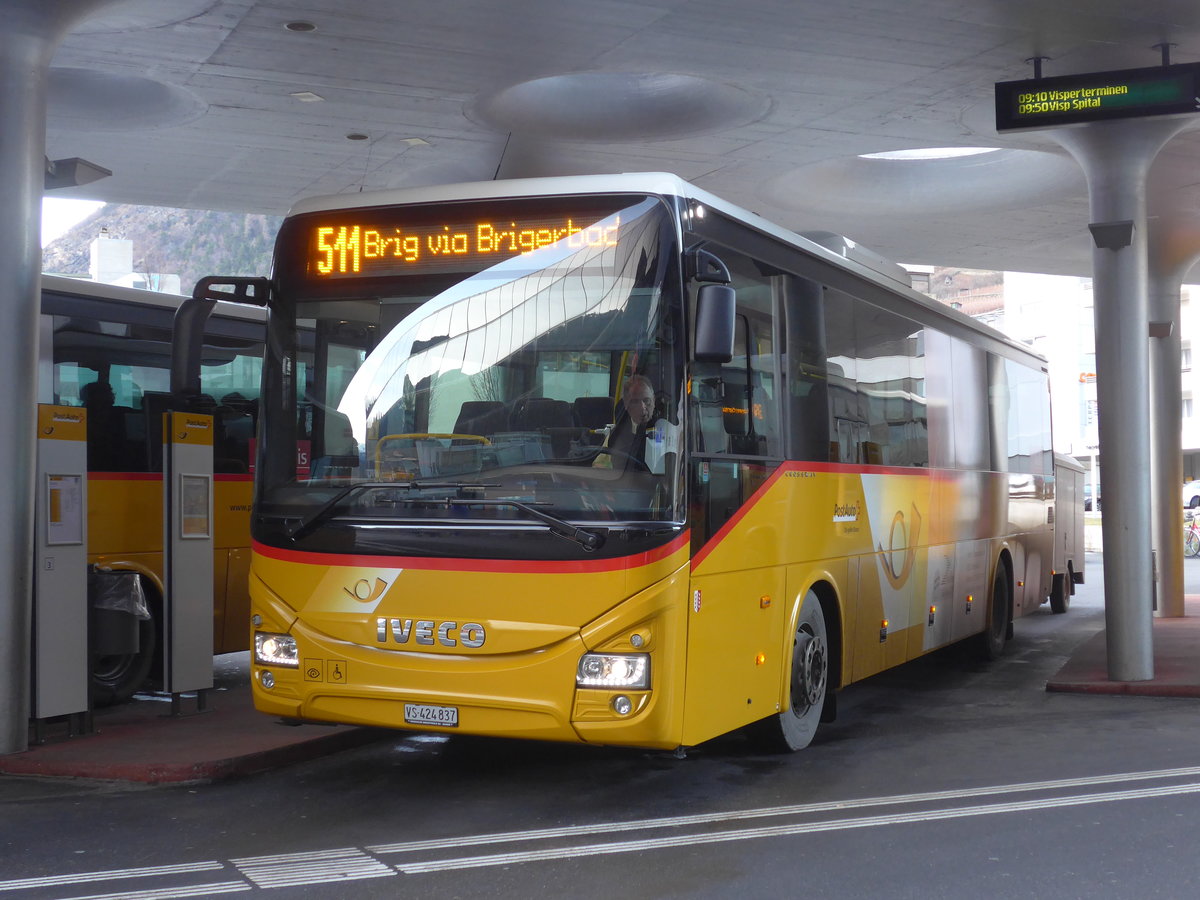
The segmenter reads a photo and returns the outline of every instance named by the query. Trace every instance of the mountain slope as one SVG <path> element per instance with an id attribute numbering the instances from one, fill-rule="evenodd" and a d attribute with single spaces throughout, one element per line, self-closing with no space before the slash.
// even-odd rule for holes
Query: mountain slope
<path id="1" fill-rule="evenodd" d="M 89 273 L 91 241 L 105 228 L 110 237 L 132 240 L 134 271 L 181 275 L 181 292 L 189 294 L 197 279 L 205 275 L 267 275 L 270 271 L 273 242 L 282 219 L 275 216 L 199 210 L 107 204 L 43 249 L 43 271 L 56 274 L 85 275 Z"/>

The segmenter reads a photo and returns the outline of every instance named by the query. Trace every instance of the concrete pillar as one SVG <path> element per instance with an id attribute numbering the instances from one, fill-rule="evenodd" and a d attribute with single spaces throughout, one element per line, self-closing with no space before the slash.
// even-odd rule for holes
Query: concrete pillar
<path id="1" fill-rule="evenodd" d="M 1185 276 L 1200 256 L 1200 223 L 1181 218 L 1172 207 L 1173 197 L 1162 192 L 1152 193 L 1148 256 L 1149 283 L 1150 349 L 1152 488 L 1151 511 L 1158 580 L 1156 616 L 1179 617 L 1185 616 L 1180 486 L 1182 482 L 1181 287 Z"/>
<path id="2" fill-rule="evenodd" d="M 1182 480 L 1182 418 L 1180 307 L 1181 277 L 1178 273 L 1152 271 L 1149 282 L 1149 315 L 1154 328 L 1150 342 L 1149 357 L 1151 394 L 1150 429 L 1152 463 L 1150 505 L 1157 580 L 1157 603 L 1155 614 L 1161 617 L 1180 617 L 1184 615 L 1184 582 L 1180 492 Z"/>
<path id="3" fill-rule="evenodd" d="M 1153 572 L 1150 505 L 1151 481 L 1146 186 L 1150 166 L 1160 149 L 1188 123 L 1174 118 L 1102 122 L 1050 132 L 1079 162 L 1088 180 L 1093 251 L 1093 278 L 1103 515 L 1104 577 L 1108 676 L 1115 681 L 1151 680 L 1154 676 L 1152 629 Z"/>
<path id="4" fill-rule="evenodd" d="M 0 304 L 5 324 L 0 330 L 0 454 L 11 477 L 0 514 L 0 753 L 18 752 L 27 748 L 30 684 L 34 484 L 30 476 L 35 470 L 36 359 L 40 269 L 40 211 L 44 174 L 47 71 L 55 48 L 72 24 L 111 0 L 8 0 L 0 33 L 0 160 Z"/>

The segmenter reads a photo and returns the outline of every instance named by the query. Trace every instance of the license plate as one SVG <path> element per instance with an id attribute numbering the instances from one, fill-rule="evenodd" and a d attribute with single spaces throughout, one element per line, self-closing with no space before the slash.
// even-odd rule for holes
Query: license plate
<path id="1" fill-rule="evenodd" d="M 448 727 L 458 727 L 458 711 L 457 707 L 451 707 L 406 703 L 404 709 L 405 723 L 419 725 L 428 725 Z"/>

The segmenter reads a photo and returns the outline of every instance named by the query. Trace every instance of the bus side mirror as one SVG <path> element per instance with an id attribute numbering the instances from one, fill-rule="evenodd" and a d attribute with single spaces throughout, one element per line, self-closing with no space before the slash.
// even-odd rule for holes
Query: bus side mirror
<path id="1" fill-rule="evenodd" d="M 201 362 L 205 324 L 219 300 L 266 307 L 271 286 L 270 279 L 251 277 L 202 277 L 196 284 L 192 296 L 183 302 L 176 311 L 173 324 L 170 381 L 171 392 L 178 404 L 186 404 L 186 398 L 201 395 Z"/>
<path id="2" fill-rule="evenodd" d="M 696 361 L 724 363 L 731 361 L 733 356 L 735 325 L 736 291 L 728 285 L 708 283 L 700 286 L 697 297 L 694 357 Z"/>
<path id="3" fill-rule="evenodd" d="M 194 288 L 192 299 L 198 301 L 224 301 L 264 307 L 268 305 L 271 288 L 271 280 L 262 277 L 224 276 L 217 277 L 210 276 L 199 279 Z"/>

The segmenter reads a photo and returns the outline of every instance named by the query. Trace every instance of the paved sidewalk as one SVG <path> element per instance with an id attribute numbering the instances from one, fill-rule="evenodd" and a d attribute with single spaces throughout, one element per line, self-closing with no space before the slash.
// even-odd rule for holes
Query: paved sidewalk
<path id="1" fill-rule="evenodd" d="M 1047 691 L 1104 694 L 1123 694 L 1145 696 L 1200 697 L 1200 596 L 1186 596 L 1185 601 L 1185 618 L 1153 618 L 1154 678 L 1148 681 L 1116 682 L 1109 679 L 1107 669 L 1106 631 L 1102 630 L 1078 647 L 1069 660 L 1047 684 Z"/>
<path id="2" fill-rule="evenodd" d="M 196 699 L 186 694 L 179 708 L 186 714 L 173 718 L 169 696 L 137 694 L 132 702 L 94 712 L 94 733 L 68 738 L 65 723 L 50 723 L 45 730 L 45 744 L 31 745 L 26 752 L 0 756 L 0 774 L 114 780 L 152 784 L 206 781 L 248 774 L 340 751 L 391 734 L 385 730 L 339 726 L 305 725 L 288 726 L 255 711 L 250 698 L 248 653 L 214 657 L 214 688 L 206 696 L 207 712 L 197 713 Z"/>

